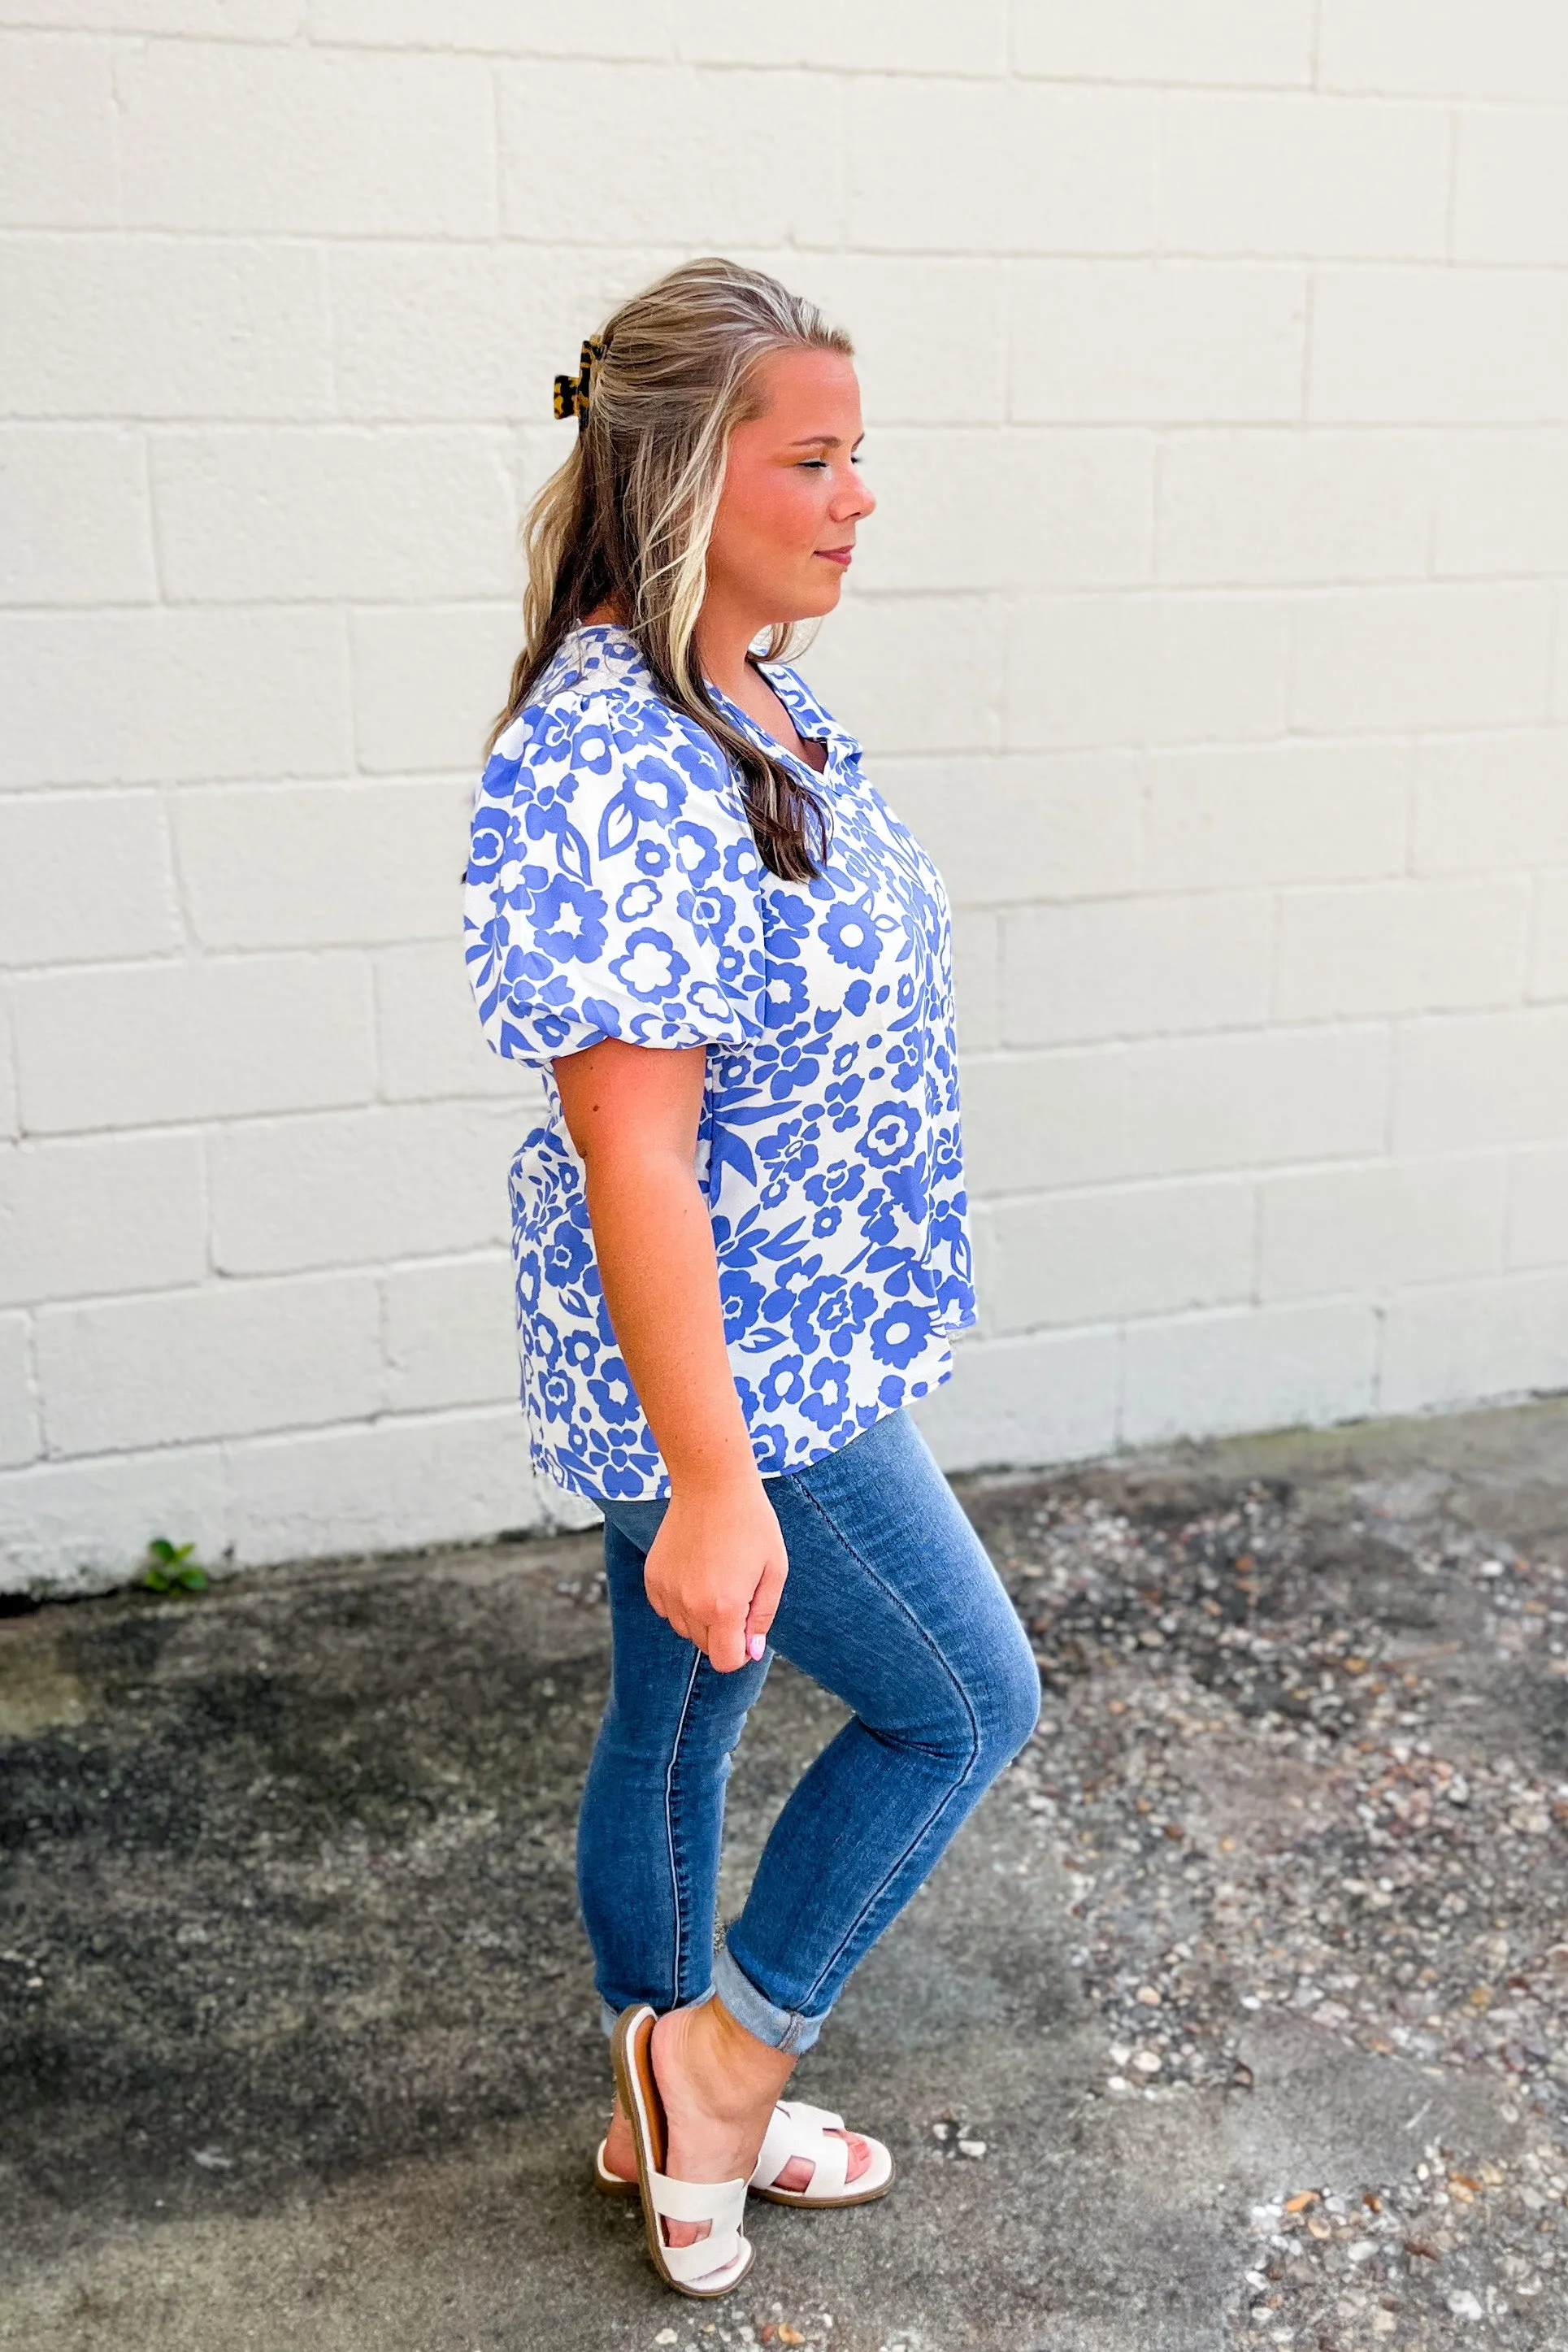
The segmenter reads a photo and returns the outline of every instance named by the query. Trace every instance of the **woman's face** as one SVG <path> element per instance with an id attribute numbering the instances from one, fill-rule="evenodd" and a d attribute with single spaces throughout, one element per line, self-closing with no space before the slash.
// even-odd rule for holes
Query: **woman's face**
<path id="1" fill-rule="evenodd" d="M 752 622 L 752 633 L 771 623 L 805 619 L 827 614 L 837 604 L 854 546 L 858 523 L 873 510 L 875 500 L 859 475 L 854 453 L 862 435 L 859 387 L 852 361 L 835 351 L 802 350 L 775 353 L 759 364 L 757 380 L 763 411 L 734 428 L 707 558 L 707 599 Z"/>

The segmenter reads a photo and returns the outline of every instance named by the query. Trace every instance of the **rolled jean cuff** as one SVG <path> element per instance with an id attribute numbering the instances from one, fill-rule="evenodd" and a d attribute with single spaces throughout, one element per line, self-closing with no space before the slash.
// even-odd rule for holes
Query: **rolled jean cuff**
<path id="1" fill-rule="evenodd" d="M 621 2011 L 601 1995 L 600 2001 L 600 2021 L 601 2030 L 607 2039 L 612 2037 Z M 702 2005 L 713 1997 L 714 1987 L 710 1984 L 709 1988 L 687 2005 L 694 2007 Z"/>
<path id="2" fill-rule="evenodd" d="M 714 1991 L 738 2023 L 758 2040 L 780 2051 L 800 2055 L 816 2043 L 829 2012 L 813 2017 L 775 2006 L 740 1969 L 725 1944 L 714 1955 Z"/>

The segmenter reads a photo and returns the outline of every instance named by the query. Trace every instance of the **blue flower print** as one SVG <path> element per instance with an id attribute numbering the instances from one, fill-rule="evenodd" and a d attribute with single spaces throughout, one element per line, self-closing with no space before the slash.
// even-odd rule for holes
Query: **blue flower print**
<path id="1" fill-rule="evenodd" d="M 572 1035 L 572 1024 L 564 1014 L 536 1007 L 533 1012 L 531 1025 L 536 1035 L 548 1050 L 564 1050 Z"/>
<path id="2" fill-rule="evenodd" d="M 865 971 L 873 970 L 882 951 L 873 914 L 863 906 L 840 903 L 830 909 L 818 929 L 835 961 Z"/>
<path id="3" fill-rule="evenodd" d="M 843 1202 L 853 1199 L 861 1192 L 865 1181 L 865 1170 L 842 1159 L 832 1162 L 819 1173 L 810 1176 L 801 1188 L 807 1199 L 818 1202 Z"/>
<path id="4" fill-rule="evenodd" d="M 757 1322 L 765 1297 L 762 1287 L 745 1268 L 731 1265 L 720 1269 L 719 1287 L 727 1344 L 738 1340 Z"/>
<path id="5" fill-rule="evenodd" d="M 586 1385 L 607 1422 L 623 1423 L 641 1418 L 641 1411 L 624 1362 L 617 1356 L 605 1359 L 598 1378 L 591 1378 Z"/>
<path id="6" fill-rule="evenodd" d="M 523 812 L 525 828 L 531 842 L 542 841 L 549 834 L 567 835 L 572 831 L 566 810 L 576 793 L 576 781 L 570 772 L 564 772 L 556 778 L 537 780 Z"/>
<path id="7" fill-rule="evenodd" d="M 690 983 L 686 991 L 686 1002 L 695 1018 L 710 1027 L 710 1034 L 738 1025 L 732 1003 L 724 987 L 706 981 L 696 981 Z"/>
<path id="8" fill-rule="evenodd" d="M 531 1317 L 538 1309 L 542 1278 L 542 1265 L 538 1251 L 518 1248 L 515 1255 L 515 1293 L 517 1310 L 520 1320 Z"/>
<path id="9" fill-rule="evenodd" d="M 956 1126 L 933 1128 L 930 1155 L 933 1182 L 958 1189 L 956 1205 L 958 1224 L 962 1225 L 962 1213 L 966 1204 L 962 1189 L 964 1173 L 960 1138 Z"/>
<path id="10" fill-rule="evenodd" d="M 611 1000 L 584 994 L 580 1009 L 583 1022 L 588 1025 L 591 1034 L 579 1042 L 584 1044 L 593 1043 L 603 1037 L 620 1037 L 622 1034 L 621 1008 Z"/>
<path id="11" fill-rule="evenodd" d="M 889 1171 L 886 1177 L 887 1194 L 912 1223 L 924 1226 L 927 1223 L 928 1197 L 925 1155 L 921 1154 Z"/>
<path id="12" fill-rule="evenodd" d="M 908 1155 L 920 1130 L 920 1121 L 913 1107 L 905 1103 L 883 1102 L 867 1116 L 864 1132 L 856 1149 L 873 1166 L 885 1170 Z"/>
<path id="13" fill-rule="evenodd" d="M 785 1119 L 773 1134 L 758 1144 L 758 1159 L 773 1170 L 775 1180 L 787 1189 L 799 1185 L 818 1161 L 819 1154 L 804 1118 Z"/>
<path id="14" fill-rule="evenodd" d="M 759 1401 L 763 1411 L 773 1412 L 787 1405 L 798 1405 L 806 1392 L 803 1358 L 797 1353 L 779 1357 L 769 1365 L 758 1384 Z"/>
<path id="15" fill-rule="evenodd" d="M 590 721 L 578 730 L 573 748 L 575 763 L 592 776 L 604 776 L 610 773 L 614 755 L 614 746 L 611 729 L 605 723 Z"/>
<path id="16" fill-rule="evenodd" d="M 581 1162 L 567 1133 L 552 1063 L 605 1038 L 706 1051 L 695 1165 L 711 1228 L 734 1386 L 758 1464 L 772 1475 L 803 1468 L 948 1377 L 951 1334 L 973 1320 L 946 906 L 935 868 L 866 779 L 857 749 L 793 672 L 771 664 L 767 674 L 799 727 L 828 746 L 819 785 L 831 840 L 824 869 L 807 883 L 784 882 L 763 868 L 752 838 L 737 772 L 700 725 L 666 704 L 625 632 L 594 625 L 572 633 L 496 746 L 476 793 L 465 906 L 465 956 L 486 1036 L 499 1053 L 538 1072 L 546 1098 L 509 1170 L 522 1392 L 538 1472 L 580 1495 L 650 1498 L 668 1492 L 668 1476 L 619 1349 L 594 1254 Z M 727 706 L 732 725 L 757 732 L 746 714 Z"/>
<path id="17" fill-rule="evenodd" d="M 789 1318 L 791 1335 L 801 1350 L 813 1350 L 824 1339 L 836 1355 L 850 1354 L 854 1336 L 866 1328 L 879 1302 L 877 1294 L 864 1283 L 852 1283 L 838 1276 L 821 1276 L 811 1282 L 797 1298 Z"/>
<path id="18" fill-rule="evenodd" d="M 826 1089 L 825 1097 L 828 1112 L 835 1130 L 841 1133 L 851 1131 L 859 1124 L 862 1114 L 858 1107 L 858 1099 L 864 1088 L 864 1080 L 857 1074 L 831 1082 Z"/>
<path id="19" fill-rule="evenodd" d="M 611 1457 L 598 1469 L 595 1491 L 601 1491 L 610 1497 L 637 1498 L 644 1494 L 648 1465 L 643 1461 L 633 1462 L 622 1457 Z"/>
<path id="20" fill-rule="evenodd" d="M 698 888 L 717 875 L 719 865 L 717 843 L 711 829 L 689 820 L 682 820 L 672 827 L 672 841 L 676 862 L 691 885 Z"/>
<path id="21" fill-rule="evenodd" d="M 559 874 L 541 890 L 534 893 L 531 911 L 539 950 L 559 962 L 575 958 L 587 963 L 597 960 L 606 941 L 606 901 L 597 890 L 587 888 Z"/>
<path id="22" fill-rule="evenodd" d="M 577 1282 L 592 1260 L 592 1251 L 589 1237 L 572 1220 L 563 1220 L 555 1226 L 544 1255 L 544 1271 L 547 1279 L 557 1286 L 565 1286 Z"/>
<path id="23" fill-rule="evenodd" d="M 780 888 L 770 896 L 770 948 L 775 954 L 799 954 L 799 943 L 810 932 L 815 913 L 810 900 Z M 790 932 L 795 935 L 793 940 L 786 938 Z"/>
<path id="24" fill-rule="evenodd" d="M 892 1307 L 870 1327 L 873 1351 L 879 1361 L 904 1369 L 925 1351 L 936 1319 L 931 1310 L 912 1300 L 903 1300 Z"/>
<path id="25" fill-rule="evenodd" d="M 620 892 L 615 902 L 615 911 L 618 920 L 629 924 L 645 920 L 660 903 L 661 894 L 659 885 L 654 879 L 647 877 L 630 883 Z"/>
<path id="26" fill-rule="evenodd" d="M 711 939 L 721 940 L 734 919 L 734 901 L 727 894 L 715 887 L 704 887 L 687 894 L 684 892 L 677 900 L 677 912 L 691 921 Z"/>
<path id="27" fill-rule="evenodd" d="M 799 965 L 774 963 L 769 968 L 765 997 L 767 1020 L 769 1025 L 780 1026 L 797 1019 L 809 1009 L 808 982 L 805 969 Z"/>
<path id="28" fill-rule="evenodd" d="M 840 1361 L 822 1360 L 813 1365 L 810 1376 L 810 1391 L 800 1399 L 800 1409 L 806 1419 L 824 1429 L 833 1429 L 842 1421 L 850 1400 L 851 1390 L 848 1368 Z"/>
<path id="29" fill-rule="evenodd" d="M 644 755 L 628 764 L 622 791 L 626 805 L 637 819 L 668 824 L 677 814 L 686 799 L 687 787 L 684 778 L 658 756 Z"/>
<path id="30" fill-rule="evenodd" d="M 522 752 L 521 763 L 527 766 L 531 780 L 536 782 L 541 770 L 549 765 L 570 760 L 573 746 L 573 727 L 570 716 L 562 710 L 536 703 L 521 715 Z"/>
<path id="31" fill-rule="evenodd" d="M 674 994 L 690 968 L 666 932 L 646 927 L 629 933 L 625 953 L 611 961 L 610 969 L 629 992 L 642 1003 L 653 1003 Z"/>
<path id="32" fill-rule="evenodd" d="M 519 835 L 518 817 L 515 809 L 482 800 L 476 809 L 470 836 L 468 879 L 474 885 L 492 878 L 515 852 Z M 491 767 L 505 767 L 507 763 L 492 761 Z"/>
<path id="33" fill-rule="evenodd" d="M 918 1039 L 907 1037 L 894 1042 L 887 1050 L 886 1076 L 896 1090 L 907 1091 L 921 1082 L 925 1071 Z"/>

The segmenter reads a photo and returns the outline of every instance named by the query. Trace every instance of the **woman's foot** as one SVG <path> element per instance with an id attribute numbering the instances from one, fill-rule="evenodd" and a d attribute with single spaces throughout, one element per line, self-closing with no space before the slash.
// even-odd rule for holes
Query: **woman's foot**
<path id="1" fill-rule="evenodd" d="M 672 2178 L 701 2181 L 748 2179 L 757 2163 L 772 2110 L 792 2070 L 794 2060 L 747 2032 L 716 1998 L 696 2006 L 667 2012 L 653 2026 L 652 2062 L 669 2130 L 665 2168 Z M 636 2179 L 636 2157 L 630 2126 L 618 2096 L 605 2146 L 605 2166 L 623 2179 Z M 809 2189 L 814 2168 L 810 2159 L 792 2158 L 775 2185 L 794 2191 Z M 848 2180 L 864 2174 L 871 2159 L 866 2142 L 854 2134 L 841 2133 L 848 2142 Z M 688 2244 L 706 2234 L 709 2225 L 665 2221 L 666 2242 L 673 2246 Z"/>

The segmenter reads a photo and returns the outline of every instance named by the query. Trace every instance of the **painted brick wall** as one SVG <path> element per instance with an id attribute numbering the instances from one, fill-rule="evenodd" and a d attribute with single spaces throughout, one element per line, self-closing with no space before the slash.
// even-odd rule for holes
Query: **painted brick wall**
<path id="1" fill-rule="evenodd" d="M 548 422 L 549 381 L 615 298 L 695 249 L 775 266 L 858 334 L 881 506 L 850 596 L 807 665 L 874 751 L 878 780 L 945 863 L 956 905 L 984 1324 L 927 1421 L 950 1465 L 1051 1459 L 1184 1432 L 1356 1416 L 1568 1382 L 1568 12 L 1533 0 L 801 0 L 787 10 L 707 0 L 0 0 L 0 1531 L 11 1585 L 121 1574 L 157 1531 L 248 1561 L 540 1525 L 557 1505 L 531 1484 L 514 1397 L 502 1175 L 533 1087 L 483 1054 L 455 949 L 455 882 L 476 748 L 516 646 L 515 519 L 570 429 Z"/>

